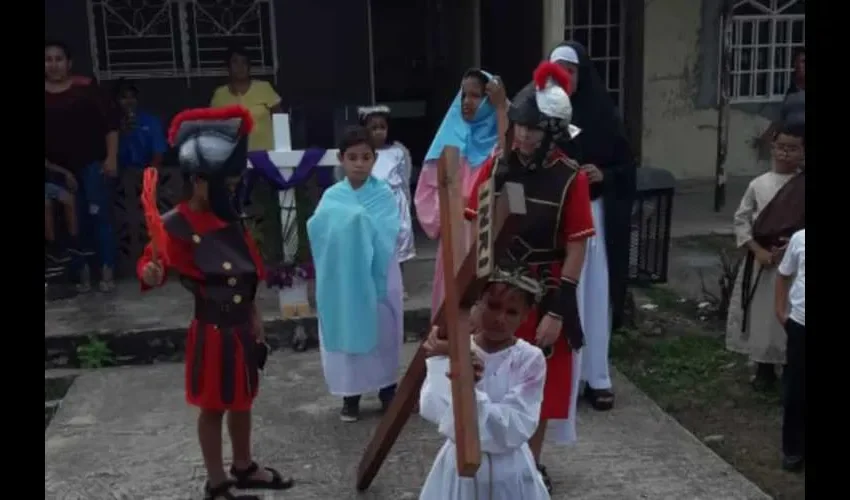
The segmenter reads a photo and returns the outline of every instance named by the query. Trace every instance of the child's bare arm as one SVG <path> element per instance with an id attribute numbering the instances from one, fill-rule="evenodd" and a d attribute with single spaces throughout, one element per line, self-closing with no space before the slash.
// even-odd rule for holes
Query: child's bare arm
<path id="1" fill-rule="evenodd" d="M 70 171 L 65 168 L 55 164 L 45 159 L 45 169 L 67 176 L 72 175 Z"/>

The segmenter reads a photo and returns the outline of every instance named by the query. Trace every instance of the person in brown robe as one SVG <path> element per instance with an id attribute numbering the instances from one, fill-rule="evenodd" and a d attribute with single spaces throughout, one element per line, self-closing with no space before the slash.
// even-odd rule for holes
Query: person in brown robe
<path id="1" fill-rule="evenodd" d="M 775 366 L 784 364 L 786 359 L 784 329 L 775 318 L 773 293 L 776 276 L 775 266 L 780 262 L 788 241 L 796 231 L 805 227 L 805 174 L 802 170 L 804 159 L 804 124 L 784 124 L 774 139 L 772 148 L 773 170 L 753 179 L 748 187 L 736 212 L 734 221 L 737 244 L 747 252 L 738 274 L 729 307 L 726 342 L 727 349 L 746 355 L 756 364 L 756 374 L 752 382 L 759 391 L 772 388 L 777 381 Z"/>

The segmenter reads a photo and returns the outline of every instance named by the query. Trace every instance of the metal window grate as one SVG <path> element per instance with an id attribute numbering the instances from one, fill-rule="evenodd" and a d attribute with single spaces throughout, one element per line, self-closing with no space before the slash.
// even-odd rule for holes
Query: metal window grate
<path id="1" fill-rule="evenodd" d="M 250 54 L 253 74 L 277 75 L 277 49 L 273 0 L 87 0 L 91 52 L 96 77 L 102 81 L 124 77 L 137 79 L 220 76 L 226 74 L 225 52 L 232 45 L 243 45 Z"/>
<path id="2" fill-rule="evenodd" d="M 765 102 L 782 101 L 791 81 L 794 51 L 805 46 L 805 0 L 741 0 L 734 5 L 730 26 L 731 74 L 731 90 L 730 97 L 732 102 Z"/>
<path id="3" fill-rule="evenodd" d="M 625 1 L 621 0 L 566 0 L 566 23 L 564 34 L 565 40 L 574 40 L 584 45 L 600 76 L 606 84 L 610 95 L 619 109 L 623 109 L 623 85 L 625 44 L 624 35 Z"/>

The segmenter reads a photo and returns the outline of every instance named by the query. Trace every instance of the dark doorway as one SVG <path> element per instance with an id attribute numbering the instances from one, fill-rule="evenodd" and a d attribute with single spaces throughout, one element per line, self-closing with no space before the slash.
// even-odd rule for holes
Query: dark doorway
<path id="1" fill-rule="evenodd" d="M 375 101 L 393 107 L 390 135 L 405 144 L 410 151 L 417 172 L 436 129 L 456 92 L 464 69 L 472 65 L 472 0 L 370 0 Z"/>
<path id="2" fill-rule="evenodd" d="M 533 71 L 542 58 L 542 1 L 512 0 L 502 0 L 495 2 L 486 2 L 487 8 L 482 1 L 481 17 L 481 62 L 482 68 L 500 76 L 505 84 L 509 99 L 531 80 Z"/>

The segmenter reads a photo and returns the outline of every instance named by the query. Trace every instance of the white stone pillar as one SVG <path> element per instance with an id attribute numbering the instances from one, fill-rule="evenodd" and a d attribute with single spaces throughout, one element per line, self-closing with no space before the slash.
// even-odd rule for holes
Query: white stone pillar
<path id="1" fill-rule="evenodd" d="M 549 51 L 556 45 L 564 40 L 564 33 L 566 25 L 566 16 L 567 0 L 540 0 L 543 2 L 542 37 L 542 49 L 543 57 L 548 56 Z"/>

